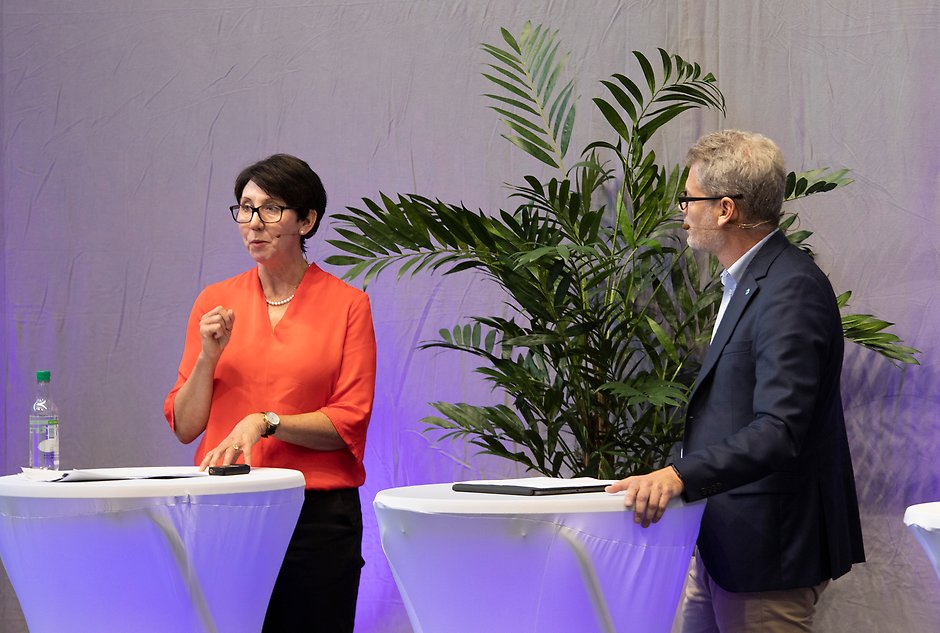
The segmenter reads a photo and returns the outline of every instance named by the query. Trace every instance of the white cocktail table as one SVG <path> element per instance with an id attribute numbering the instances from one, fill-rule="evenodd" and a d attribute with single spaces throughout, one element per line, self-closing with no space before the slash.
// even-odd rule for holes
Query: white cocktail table
<path id="1" fill-rule="evenodd" d="M 645 529 L 634 523 L 632 514 L 624 510 L 622 494 L 612 495 L 603 492 L 535 497 L 455 492 L 449 483 L 389 489 L 377 494 L 374 505 L 384 549 L 415 633 L 571 633 L 638 631 L 645 633 L 669 633 L 704 509 L 704 502 L 687 505 L 675 499 L 660 522 Z"/>
<path id="2" fill-rule="evenodd" d="M 303 502 L 304 478 L 299 471 L 259 468 L 246 475 L 88 482 L 44 482 L 28 480 L 23 474 L 0 477 L 0 557 L 15 590 L 31 633 L 95 632 L 176 633 L 259 633 L 275 580 Z M 105 469 L 118 474 L 163 474 L 195 471 L 195 466 L 140 469 Z"/>
<path id="3" fill-rule="evenodd" d="M 904 517 L 904 522 L 912 531 L 925 550 L 939 578 L 940 576 L 940 502 L 933 502 L 914 505 L 907 508 Z"/>

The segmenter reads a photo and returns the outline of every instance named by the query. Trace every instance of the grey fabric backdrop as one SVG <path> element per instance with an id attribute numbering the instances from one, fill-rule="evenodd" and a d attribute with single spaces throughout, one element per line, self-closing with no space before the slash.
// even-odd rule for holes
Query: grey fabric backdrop
<path id="1" fill-rule="evenodd" d="M 726 120 L 712 114 L 685 118 L 660 139 L 660 156 L 677 163 L 698 134 L 727 126 L 762 131 L 780 142 L 791 168 L 852 167 L 856 184 L 805 203 L 800 216 L 837 291 L 854 289 L 853 307 L 895 321 L 895 331 L 925 352 L 923 366 L 901 371 L 862 349 L 847 351 L 844 385 L 869 561 L 830 587 L 821 605 L 820 631 L 930 631 L 940 619 L 940 583 L 900 519 L 907 504 L 940 499 L 936 423 L 940 358 L 940 122 L 935 113 L 939 101 L 940 13 L 936 0 L 855 1 L 438 1 L 64 0 L 2 0 L 2 260 L 2 474 L 15 473 L 25 460 L 26 417 L 35 369 L 52 369 L 54 393 L 63 411 L 64 467 L 191 463 L 193 448 L 177 444 L 162 417 L 162 401 L 175 377 L 188 312 L 199 288 L 250 266 L 226 209 L 239 168 L 276 150 L 299 154 L 321 174 L 334 212 L 380 192 L 419 192 L 489 210 L 507 206 L 503 182 L 546 172 L 500 138 L 495 116 L 484 107 L 481 42 L 496 41 L 500 25 L 517 30 L 528 18 L 560 28 L 582 96 L 574 148 L 604 127 L 589 98 L 600 93 L 597 82 L 613 72 L 637 72 L 629 51 L 665 48 L 714 71 L 729 101 Z M 415 345 L 465 316 L 501 310 L 499 295 L 479 278 L 426 276 L 398 284 L 390 277 L 370 288 L 379 343 L 378 391 L 367 453 L 365 568 L 358 631 L 409 631 L 403 608 L 380 549 L 369 505 L 376 491 L 392 486 L 519 473 L 508 464 L 480 458 L 467 446 L 432 442 L 417 425 L 430 400 L 491 401 L 465 358 L 415 351 Z M 0 571 L 0 631 L 26 631 L 13 591 Z M 311 248 L 317 261 L 331 251 L 322 234 Z"/>

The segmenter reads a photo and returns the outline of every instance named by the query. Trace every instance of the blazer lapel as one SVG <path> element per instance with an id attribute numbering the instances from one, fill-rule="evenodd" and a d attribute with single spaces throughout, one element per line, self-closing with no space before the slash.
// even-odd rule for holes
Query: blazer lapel
<path id="1" fill-rule="evenodd" d="M 758 280 L 766 276 L 769 266 L 789 243 L 785 235 L 781 232 L 772 237 L 757 253 L 745 271 L 743 277 L 737 284 L 733 295 L 726 309 L 714 338 L 707 349 L 701 368 L 689 396 L 689 403 L 693 399 L 700 385 L 713 368 L 746 308 L 760 289 Z"/>

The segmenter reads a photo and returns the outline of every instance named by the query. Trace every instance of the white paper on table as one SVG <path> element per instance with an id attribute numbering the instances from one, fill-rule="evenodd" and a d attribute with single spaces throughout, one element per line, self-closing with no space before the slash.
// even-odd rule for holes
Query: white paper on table
<path id="1" fill-rule="evenodd" d="M 22 472 L 25 477 L 33 481 L 50 482 L 75 482 L 156 479 L 190 478 L 208 476 L 207 472 L 192 471 L 192 467 L 182 468 L 178 471 L 168 471 L 164 468 L 153 469 L 144 467 L 140 468 L 105 469 L 78 469 L 57 471 L 53 470 L 22 467 Z"/>

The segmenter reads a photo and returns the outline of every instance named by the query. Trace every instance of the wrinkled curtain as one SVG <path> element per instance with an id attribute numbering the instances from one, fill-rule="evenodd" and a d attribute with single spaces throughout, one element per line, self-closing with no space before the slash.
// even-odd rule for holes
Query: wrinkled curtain
<path id="1" fill-rule="evenodd" d="M 726 126 L 762 131 L 782 145 L 790 169 L 849 167 L 854 185 L 804 202 L 799 217 L 837 291 L 853 290 L 852 308 L 896 322 L 894 331 L 923 352 L 923 366 L 900 370 L 870 352 L 849 347 L 844 374 L 844 394 L 870 561 L 827 589 L 819 615 L 823 631 L 926 631 L 940 621 L 939 587 L 925 556 L 900 522 L 906 505 L 937 499 L 940 481 L 936 464 L 940 295 L 940 120 L 937 116 L 940 9 L 934 0 L 798 1 L 418 0 L 410 1 L 163 0 L 157 3 L 110 0 L 1 0 L 2 254 L 0 265 L 3 365 L 2 474 L 16 473 L 26 458 L 26 415 L 36 369 L 51 369 L 53 392 L 61 409 L 64 467 L 190 464 L 194 447 L 177 444 L 162 417 L 162 400 L 175 379 L 189 309 L 200 288 L 251 266 L 227 212 L 234 177 L 246 164 L 277 151 L 304 157 L 321 175 L 330 197 L 325 226 L 310 252 L 318 262 L 331 252 L 329 215 L 381 192 L 416 192 L 490 211 L 510 207 L 504 182 L 548 173 L 500 137 L 500 126 L 480 95 L 488 90 L 479 43 L 498 41 L 500 25 L 518 31 L 527 19 L 558 28 L 581 94 L 573 148 L 608 132 L 590 97 L 602 94 L 598 81 L 617 71 L 637 75 L 632 49 L 654 55 L 660 46 L 714 72 L 727 98 L 727 116 L 692 114 L 671 127 L 657 142 L 658 156 L 676 163 L 699 134 Z M 416 345 L 471 315 L 503 312 L 502 297 L 487 281 L 465 274 L 447 277 L 424 275 L 397 283 L 391 274 L 370 287 L 379 347 L 378 390 L 366 457 L 368 480 L 362 491 L 366 523 L 364 570 L 358 620 L 360 632 L 410 630 L 378 540 L 370 504 L 377 491 L 392 486 L 523 474 L 514 465 L 480 457 L 465 444 L 433 441 L 418 421 L 436 400 L 482 403 L 497 400 L 463 356 L 416 349 Z M 0 631 L 25 631 L 14 593 L 0 573 Z"/>

